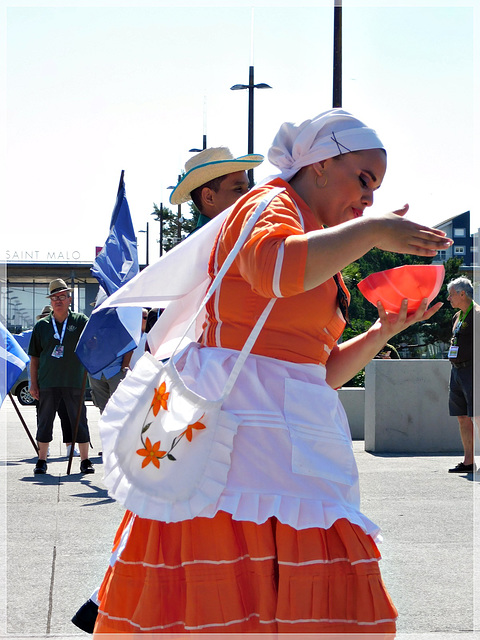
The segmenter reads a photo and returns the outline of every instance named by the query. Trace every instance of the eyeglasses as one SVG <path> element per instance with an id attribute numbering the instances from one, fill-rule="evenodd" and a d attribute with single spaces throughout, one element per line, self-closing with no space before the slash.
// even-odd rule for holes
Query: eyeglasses
<path id="1" fill-rule="evenodd" d="M 50 299 L 53 301 L 63 301 L 69 297 L 70 296 L 64 295 L 66 294 L 63 294 L 59 295 L 54 295 L 50 296 Z"/>

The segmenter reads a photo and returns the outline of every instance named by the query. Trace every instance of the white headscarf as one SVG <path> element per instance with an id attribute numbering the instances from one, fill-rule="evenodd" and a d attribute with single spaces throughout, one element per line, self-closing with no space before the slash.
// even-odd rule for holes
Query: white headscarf
<path id="1" fill-rule="evenodd" d="M 385 148 L 375 131 L 367 126 L 348 112 L 339 108 L 334 108 L 298 125 L 288 122 L 283 124 L 275 137 L 268 154 L 268 161 L 278 168 L 280 173 L 273 177 L 280 177 L 287 181 L 292 177 L 303 167 L 351 151 L 381 148 Z"/>

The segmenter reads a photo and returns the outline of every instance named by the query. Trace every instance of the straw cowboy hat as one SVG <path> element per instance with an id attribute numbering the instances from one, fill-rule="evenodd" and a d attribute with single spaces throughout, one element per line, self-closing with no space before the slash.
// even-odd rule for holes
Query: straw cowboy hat
<path id="1" fill-rule="evenodd" d="M 239 171 L 244 171 L 252 169 L 262 163 L 264 158 L 262 155 L 253 154 L 235 158 L 227 147 L 219 147 L 217 148 L 208 148 L 197 154 L 187 161 L 185 165 L 185 174 L 181 179 L 172 192 L 170 198 L 170 203 L 176 205 L 184 203 L 190 200 L 190 195 L 193 190 L 215 178 Z"/>
<path id="2" fill-rule="evenodd" d="M 49 294 L 45 297 L 50 297 L 57 294 L 68 291 L 73 291 L 62 279 L 56 279 L 51 281 L 49 285 Z"/>

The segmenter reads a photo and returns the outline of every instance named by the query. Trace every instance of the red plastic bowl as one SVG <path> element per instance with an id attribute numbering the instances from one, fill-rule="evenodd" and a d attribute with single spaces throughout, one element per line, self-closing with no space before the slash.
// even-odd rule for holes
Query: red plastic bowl
<path id="1" fill-rule="evenodd" d="M 366 299 L 376 306 L 378 300 L 382 303 L 386 311 L 395 313 L 399 311 L 403 299 L 408 299 L 408 314 L 416 311 L 424 298 L 428 298 L 429 305 L 437 295 L 443 283 L 445 272 L 443 265 L 407 265 L 371 274 L 359 283 L 358 287 Z"/>

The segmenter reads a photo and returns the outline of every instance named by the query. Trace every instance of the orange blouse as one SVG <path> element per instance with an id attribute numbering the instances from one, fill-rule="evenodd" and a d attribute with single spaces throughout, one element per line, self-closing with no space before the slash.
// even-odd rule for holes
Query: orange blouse
<path id="1" fill-rule="evenodd" d="M 209 266 L 209 274 L 212 279 L 232 248 L 246 221 L 269 190 L 277 186 L 285 186 L 285 191 L 275 198 L 263 213 L 217 290 L 207 304 L 207 316 L 201 344 L 240 350 L 269 299 L 275 296 L 277 300 L 252 350 L 256 354 L 298 363 L 326 364 L 330 352 L 343 332 L 345 322 L 337 303 L 337 286 L 332 278 L 312 290 L 304 291 L 304 274 L 307 256 L 307 232 L 321 228 L 307 205 L 285 181 L 277 179 L 250 192 L 238 201 L 222 227 L 214 245 Z M 349 295 L 340 277 L 345 292 Z"/>

